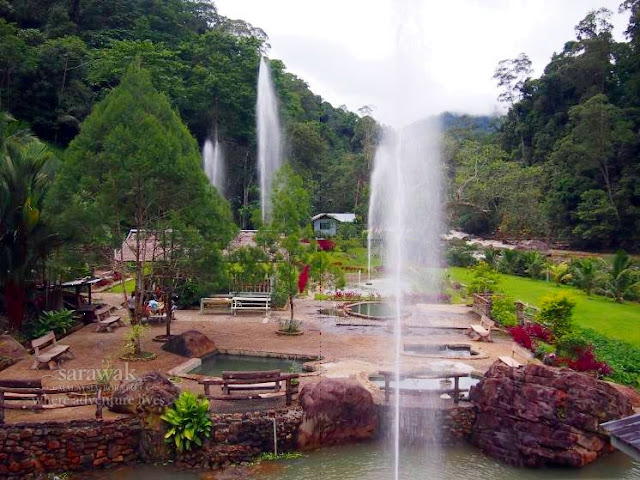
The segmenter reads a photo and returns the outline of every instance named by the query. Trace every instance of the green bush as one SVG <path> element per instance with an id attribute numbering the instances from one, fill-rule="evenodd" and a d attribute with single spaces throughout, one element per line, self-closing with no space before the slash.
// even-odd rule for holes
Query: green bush
<path id="1" fill-rule="evenodd" d="M 169 408 L 161 417 L 170 427 L 165 436 L 165 440 L 169 443 L 174 443 L 179 452 L 191 450 L 194 445 L 201 446 L 204 438 L 209 438 L 211 434 L 212 422 L 209 413 L 209 401 L 205 398 L 198 400 L 192 392 L 185 391 L 180 394 L 173 407 Z"/>
<path id="2" fill-rule="evenodd" d="M 41 316 L 36 319 L 32 327 L 30 338 L 37 338 L 47 334 L 49 331 L 53 331 L 57 335 L 65 334 L 74 326 L 75 322 L 73 315 L 75 311 L 71 310 L 64 309 L 56 311 L 44 311 Z"/>
<path id="3" fill-rule="evenodd" d="M 513 297 L 505 295 L 506 296 L 496 296 L 492 298 L 491 313 L 491 318 L 506 327 L 515 326 L 518 324 L 515 302 Z"/>
<path id="4" fill-rule="evenodd" d="M 536 338 L 535 347 L 536 347 L 535 354 L 536 358 L 542 359 L 548 354 L 556 352 L 556 347 Z"/>
<path id="5" fill-rule="evenodd" d="M 602 335 L 591 329 L 582 329 L 578 332 L 593 346 L 598 360 L 606 362 L 611 367 L 612 371 L 608 378 L 615 382 L 635 387 L 640 389 L 640 349 L 622 341 L 609 338 Z"/>
<path id="6" fill-rule="evenodd" d="M 492 293 L 498 291 L 499 278 L 497 273 L 490 268 L 488 264 L 484 262 L 480 262 L 476 266 L 472 268 L 472 277 L 468 287 L 469 294 L 480 293 Z"/>
<path id="7" fill-rule="evenodd" d="M 555 293 L 542 298 L 540 305 L 540 310 L 537 315 L 538 322 L 549 328 L 554 334 L 556 338 L 560 338 L 568 334 L 572 331 L 573 316 L 573 312 L 576 302 L 564 293 Z"/>
<path id="8" fill-rule="evenodd" d="M 476 253 L 476 248 L 465 241 L 465 240 L 453 239 L 448 242 L 445 253 L 448 266 L 468 267 L 475 265 L 477 261 L 473 254 Z"/>
<path id="9" fill-rule="evenodd" d="M 564 357 L 574 358 L 578 355 L 580 351 L 583 351 L 589 347 L 589 342 L 581 332 L 575 331 L 558 338 L 556 345 L 557 352 L 559 356 Z"/>

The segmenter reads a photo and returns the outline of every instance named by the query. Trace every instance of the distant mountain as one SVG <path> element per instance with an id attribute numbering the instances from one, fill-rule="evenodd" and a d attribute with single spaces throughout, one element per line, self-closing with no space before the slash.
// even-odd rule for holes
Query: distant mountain
<path id="1" fill-rule="evenodd" d="M 445 132 L 453 130 L 465 129 L 469 129 L 475 133 L 487 135 L 496 132 L 498 125 L 498 118 L 493 116 L 479 116 L 464 114 L 460 114 L 449 112 L 444 112 L 437 116 Z"/>

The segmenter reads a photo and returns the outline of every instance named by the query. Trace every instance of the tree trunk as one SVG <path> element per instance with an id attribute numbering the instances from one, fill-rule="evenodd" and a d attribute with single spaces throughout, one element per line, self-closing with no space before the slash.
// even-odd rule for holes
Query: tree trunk
<path id="1" fill-rule="evenodd" d="M 25 299 L 26 295 L 25 290 L 25 285 L 21 282 L 17 282 L 10 280 L 5 284 L 4 291 L 5 304 L 10 327 L 19 333 L 22 330 L 25 307 Z"/>
<path id="2" fill-rule="evenodd" d="M 172 300 L 173 293 L 171 288 L 167 288 L 164 299 L 165 310 L 166 328 L 166 336 L 168 340 L 171 336 L 171 324 L 173 312 L 172 311 Z"/>
<path id="3" fill-rule="evenodd" d="M 294 308 L 293 295 L 289 295 L 290 313 L 290 318 L 291 324 L 292 324 L 294 317 Z"/>

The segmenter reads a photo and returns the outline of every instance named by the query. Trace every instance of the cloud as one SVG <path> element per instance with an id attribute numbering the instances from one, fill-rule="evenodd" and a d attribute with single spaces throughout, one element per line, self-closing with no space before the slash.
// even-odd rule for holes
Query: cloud
<path id="1" fill-rule="evenodd" d="M 271 56 L 283 60 L 289 70 L 306 81 L 314 91 L 336 106 L 346 104 L 352 111 L 364 105 L 375 105 L 374 115 L 385 123 L 407 123 L 419 118 L 446 110 L 479 114 L 496 112 L 498 91 L 492 76 L 498 61 L 526 52 L 532 60 L 536 76 L 540 74 L 554 52 L 560 51 L 565 42 L 575 37 L 573 28 L 589 10 L 605 6 L 615 13 L 613 21 L 617 38 L 621 38 L 628 16 L 616 14 L 619 0 L 453 0 L 442 1 L 394 0 L 325 0 L 321 2 L 289 0 L 216 0 L 221 14 L 244 19 L 264 29 L 270 37 L 272 48 Z"/>

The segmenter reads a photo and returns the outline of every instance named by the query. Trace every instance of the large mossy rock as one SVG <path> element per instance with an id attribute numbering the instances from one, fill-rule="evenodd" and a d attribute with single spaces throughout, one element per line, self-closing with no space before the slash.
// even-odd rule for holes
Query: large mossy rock
<path id="1" fill-rule="evenodd" d="M 581 467 L 593 461 L 610 448 L 608 438 L 599 431 L 599 424 L 626 416 L 633 412 L 629 398 L 604 381 L 565 368 L 561 369 L 539 365 L 529 365 L 519 368 L 510 368 L 497 361 L 486 373 L 483 379 L 471 391 L 470 398 L 478 410 L 471 437 L 473 443 L 490 455 L 512 465 L 533 467 L 554 466 Z"/>
<path id="2" fill-rule="evenodd" d="M 317 383 L 305 384 L 300 392 L 299 401 L 303 411 L 303 420 L 299 430 L 298 441 L 299 448 L 304 449 L 352 442 L 371 438 L 376 433 L 378 426 L 378 417 L 371 393 L 355 381 L 326 378 Z"/>
<path id="3" fill-rule="evenodd" d="M 216 352 L 217 350 L 215 343 L 202 333 L 196 330 L 190 330 L 172 337 L 161 347 L 165 351 L 189 358 L 198 357 L 202 357 Z"/>
<path id="4" fill-rule="evenodd" d="M 164 376 L 157 372 L 150 372 L 144 374 L 135 380 L 125 381 L 116 388 L 111 398 L 109 409 L 114 412 L 119 413 L 123 413 L 140 414 L 153 412 L 160 413 L 167 407 L 171 405 L 180 394 L 180 390 L 170 381 Z"/>

